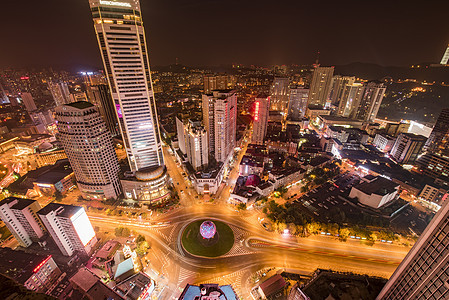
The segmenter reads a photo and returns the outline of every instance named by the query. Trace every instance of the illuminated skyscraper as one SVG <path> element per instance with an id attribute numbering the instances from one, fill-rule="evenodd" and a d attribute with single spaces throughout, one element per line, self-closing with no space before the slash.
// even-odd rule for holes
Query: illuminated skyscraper
<path id="1" fill-rule="evenodd" d="M 307 108 L 309 92 L 309 89 L 305 89 L 301 87 L 295 87 L 290 87 L 288 109 L 287 118 L 288 120 L 297 121 L 301 120 L 305 115 Z"/>
<path id="2" fill-rule="evenodd" d="M 140 2 L 136 0 L 105 1 L 101 0 L 89 0 L 92 15 L 106 75 L 110 88 L 129 161 L 131 172 L 149 168 L 156 168 L 164 165 L 156 106 L 152 86 L 149 61 L 147 54 L 147 47 L 141 13 Z"/>
<path id="3" fill-rule="evenodd" d="M 231 90 L 225 90 L 221 91 L 213 91 L 213 93 L 208 95 L 203 95 L 202 103 L 203 115 L 203 120 L 209 139 L 209 150 L 213 155 L 217 162 L 227 163 L 231 157 L 236 144 L 237 98 L 236 92 Z"/>
<path id="4" fill-rule="evenodd" d="M 185 126 L 185 146 L 187 158 L 189 162 L 196 171 L 207 166 L 208 164 L 209 149 L 208 144 L 208 137 L 207 132 L 203 126 L 202 126 L 200 121 L 194 121 L 190 120 Z"/>
<path id="5" fill-rule="evenodd" d="M 88 87 L 89 100 L 96 105 L 99 109 L 99 111 L 105 121 L 106 125 L 112 136 L 116 136 L 120 134 L 120 130 L 113 100 L 110 93 L 109 88 L 106 84 L 99 84 L 97 85 L 93 85 Z"/>
<path id="6" fill-rule="evenodd" d="M 372 123 L 376 118 L 386 90 L 385 84 L 378 82 L 373 81 L 366 84 L 364 94 L 360 102 L 357 113 L 355 117 L 357 119 L 365 121 Z"/>
<path id="7" fill-rule="evenodd" d="M 89 0 L 96 33 L 105 71 L 125 146 L 131 171 L 125 174 L 126 178 L 121 180 L 124 194 L 128 198 L 146 202 L 161 201 L 170 195 L 168 188 L 169 180 L 164 163 L 155 98 L 154 97 L 145 34 L 143 25 L 139 0 Z"/>
<path id="8" fill-rule="evenodd" d="M 218 75 L 216 76 L 210 75 L 208 76 L 204 76 L 204 94 L 208 94 L 215 90 L 224 90 L 228 88 L 228 76 L 226 75 Z"/>
<path id="9" fill-rule="evenodd" d="M 32 93 L 22 93 L 21 97 L 27 111 L 30 112 L 37 110 L 37 108 L 35 104 L 34 100 L 31 94 Z"/>
<path id="10" fill-rule="evenodd" d="M 75 174 L 80 191 L 88 198 L 103 200 L 110 198 L 117 198 L 121 193 L 121 188 L 119 178 L 119 167 L 118 160 L 113 145 L 111 135 L 107 128 L 96 107 L 89 102 L 82 101 L 56 107 L 56 115 L 58 131 L 58 138 L 61 142 Z"/>
<path id="11" fill-rule="evenodd" d="M 257 144 L 263 144 L 264 139 L 266 135 L 267 129 L 269 112 L 270 102 L 270 97 L 265 96 L 260 94 L 255 100 L 254 117 L 253 128 L 252 139 L 252 143 Z"/>
<path id="12" fill-rule="evenodd" d="M 353 85 L 355 81 L 355 77 L 351 76 L 345 76 L 337 75 L 333 77 L 332 82 L 331 89 L 329 97 L 329 101 L 330 101 L 332 105 L 338 106 L 340 102 L 341 97 L 342 97 L 344 90 L 347 85 Z"/>
<path id="13" fill-rule="evenodd" d="M 289 98 L 288 94 L 289 90 L 289 79 L 287 78 L 280 78 L 276 77 L 273 81 L 270 92 L 271 94 L 270 106 L 270 110 L 285 112 L 287 109 Z"/>
<path id="14" fill-rule="evenodd" d="M 345 86 L 341 95 L 337 112 L 338 117 L 339 116 L 353 118 L 355 118 L 359 108 L 365 90 L 365 86 L 359 83 L 355 83 L 346 85 Z"/>
<path id="15" fill-rule="evenodd" d="M 33 200 L 12 197 L 8 197 L 0 202 L 0 218 L 5 224 L 9 230 L 22 247 L 26 247 L 30 246 L 34 242 L 38 241 L 44 234 L 45 230 L 43 224 L 37 216 L 37 212 L 42 208 L 37 201 Z"/>
<path id="16" fill-rule="evenodd" d="M 312 81 L 310 88 L 309 97 L 309 105 L 318 105 L 324 107 L 326 105 L 330 92 L 331 85 L 334 71 L 334 67 L 321 67 L 317 66 L 314 71 Z"/>
<path id="17" fill-rule="evenodd" d="M 39 211 L 38 214 L 53 240 L 61 251 L 64 256 L 72 256 L 77 251 L 79 251 L 81 255 L 88 255 L 91 253 L 92 247 L 96 244 L 97 240 L 94 230 L 86 213 L 83 207 L 62 204 L 50 203 Z"/>
<path id="18" fill-rule="evenodd" d="M 378 296 L 377 300 L 395 300 L 399 299 L 403 300 L 414 299 L 449 299 L 449 237 L 449 205 L 445 204 L 435 216 L 412 248 L 393 274 Z"/>
<path id="19" fill-rule="evenodd" d="M 52 95 L 55 102 L 56 106 L 58 106 L 69 103 L 70 101 L 69 102 L 70 93 L 66 82 L 49 82 L 48 85 L 50 91 Z"/>
<path id="20" fill-rule="evenodd" d="M 449 60 L 449 44 L 444 54 L 440 63 L 440 64 L 445 65 L 447 65 Z"/>

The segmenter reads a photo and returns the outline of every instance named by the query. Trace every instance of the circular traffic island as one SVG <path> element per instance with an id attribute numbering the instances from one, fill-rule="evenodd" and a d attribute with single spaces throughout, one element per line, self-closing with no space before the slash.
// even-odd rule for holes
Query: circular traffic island
<path id="1" fill-rule="evenodd" d="M 207 257 L 209 258 L 222 256 L 228 252 L 234 244 L 234 234 L 231 228 L 226 224 L 220 221 L 212 220 L 199 220 L 188 224 L 182 233 L 181 241 L 183 248 L 189 253 L 196 256 Z"/>

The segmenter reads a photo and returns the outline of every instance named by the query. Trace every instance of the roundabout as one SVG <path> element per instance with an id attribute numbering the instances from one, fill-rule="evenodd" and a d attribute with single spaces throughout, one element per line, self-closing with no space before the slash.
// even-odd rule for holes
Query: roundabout
<path id="1" fill-rule="evenodd" d="M 219 257 L 229 252 L 234 244 L 234 234 L 231 228 L 223 222 L 215 220 L 211 220 L 201 219 L 188 224 L 182 232 L 181 241 L 182 246 L 185 251 L 194 256 L 209 258 Z"/>

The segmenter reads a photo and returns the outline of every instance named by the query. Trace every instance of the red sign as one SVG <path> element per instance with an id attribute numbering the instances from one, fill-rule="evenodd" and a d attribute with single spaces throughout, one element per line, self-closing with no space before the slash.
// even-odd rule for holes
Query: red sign
<path id="1" fill-rule="evenodd" d="M 29 80 L 29 77 L 25 76 L 21 77 L 21 80 Z"/>
<path id="2" fill-rule="evenodd" d="M 255 108 L 255 121 L 258 121 L 259 117 L 260 103 L 258 100 L 255 105 L 256 105 Z"/>
<path id="3" fill-rule="evenodd" d="M 33 271 L 35 273 L 39 271 L 43 265 L 49 261 L 52 256 L 50 254 L 50 256 L 40 263 Z"/>

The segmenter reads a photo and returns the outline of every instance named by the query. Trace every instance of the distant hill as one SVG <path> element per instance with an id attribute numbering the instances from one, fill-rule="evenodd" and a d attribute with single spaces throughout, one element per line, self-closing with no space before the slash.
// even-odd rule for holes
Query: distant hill
<path id="1" fill-rule="evenodd" d="M 422 64 L 420 68 L 388 66 L 383 66 L 367 63 L 351 63 L 351 64 L 335 67 L 335 74 L 347 75 L 351 75 L 370 80 L 381 79 L 385 77 L 391 77 L 394 79 L 416 79 L 420 81 L 437 82 L 444 82 L 449 83 L 449 67 L 430 67 L 429 64 Z"/>

